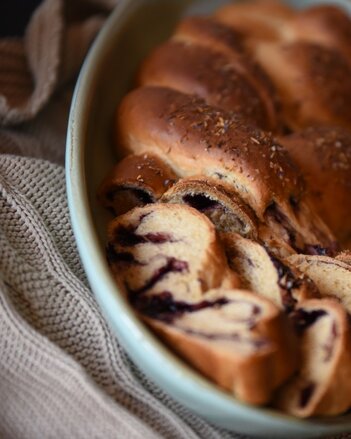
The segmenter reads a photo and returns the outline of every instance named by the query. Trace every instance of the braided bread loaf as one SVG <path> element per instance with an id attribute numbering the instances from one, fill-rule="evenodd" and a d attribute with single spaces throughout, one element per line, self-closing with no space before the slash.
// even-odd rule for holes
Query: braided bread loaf
<path id="1" fill-rule="evenodd" d="M 331 48 L 303 41 L 288 43 L 266 43 L 258 44 L 255 48 L 255 57 L 270 76 L 279 91 L 283 105 L 283 111 L 286 125 L 293 130 L 307 127 L 314 124 L 336 124 L 348 128 L 351 124 L 351 84 L 349 80 L 351 73 L 351 64 L 343 57 L 341 53 Z"/>
<path id="2" fill-rule="evenodd" d="M 351 212 L 351 76 L 349 18 L 338 8 L 322 6 L 298 12 L 274 0 L 258 0 L 226 5 L 210 17 L 189 17 L 180 22 L 171 38 L 154 49 L 142 63 L 136 75 L 136 88 L 125 96 L 117 109 L 114 129 L 116 145 L 121 160 L 102 184 L 98 195 L 102 204 L 116 216 L 108 228 L 107 257 L 115 278 L 130 303 L 144 322 L 176 352 L 209 378 L 244 401 L 253 404 L 274 403 L 280 408 L 297 416 L 328 415 L 341 413 L 351 407 L 350 381 L 346 372 L 351 368 L 351 335 L 347 315 L 351 310 L 350 255 L 345 252 L 335 256 L 340 246 L 345 248 L 351 240 L 351 227 L 346 220 Z"/>
<path id="3" fill-rule="evenodd" d="M 100 187 L 98 196 L 101 204 L 106 208 L 112 211 L 116 216 L 125 213 L 134 207 L 158 201 L 164 193 L 178 178 L 174 172 L 161 160 L 156 155 L 148 154 L 137 155 L 133 154 L 126 157 L 119 162 L 117 164 L 103 182 Z"/>
<path id="4" fill-rule="evenodd" d="M 346 244 L 351 238 L 351 223 L 346 219 L 351 217 L 351 177 L 351 131 L 338 126 L 314 126 L 281 138 L 280 141 L 303 172 L 308 189 L 307 194 L 309 201 L 315 208 L 341 242 Z"/>
<path id="5" fill-rule="evenodd" d="M 277 130 L 279 125 L 277 111 L 277 98 L 273 87 L 263 70 L 246 55 L 241 48 L 240 38 L 237 33 L 229 28 L 208 18 L 193 18 L 184 20 L 176 31 L 173 38 L 155 49 L 144 62 L 139 73 L 139 85 L 146 85 L 168 87 L 184 93 L 195 94 L 205 99 L 208 104 L 217 106 L 225 110 L 235 111 L 245 120 L 267 130 Z"/>

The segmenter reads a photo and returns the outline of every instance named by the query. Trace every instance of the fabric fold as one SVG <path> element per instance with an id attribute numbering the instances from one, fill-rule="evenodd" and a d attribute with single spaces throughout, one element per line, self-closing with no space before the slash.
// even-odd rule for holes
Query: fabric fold
<path id="1" fill-rule="evenodd" d="M 195 439 L 237 439 L 243 436 L 216 428 L 179 404 L 148 379 L 128 357 L 105 320 L 88 285 L 78 255 L 69 218 L 63 165 L 68 114 L 74 83 L 88 49 L 107 16 L 119 0 L 44 0 L 33 15 L 23 38 L 0 39 L 0 323 L 0 437 L 6 439 L 68 438 Z"/>

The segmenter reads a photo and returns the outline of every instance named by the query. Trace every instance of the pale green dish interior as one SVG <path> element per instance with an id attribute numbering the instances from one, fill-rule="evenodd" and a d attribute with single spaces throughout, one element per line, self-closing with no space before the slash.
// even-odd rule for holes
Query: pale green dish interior
<path id="1" fill-rule="evenodd" d="M 139 322 L 115 285 L 107 265 L 104 252 L 106 223 L 112 218 L 97 204 L 96 191 L 101 181 L 116 161 L 117 155 L 113 150 L 112 131 L 115 108 L 121 98 L 133 86 L 133 78 L 140 60 L 159 42 L 166 39 L 179 19 L 186 12 L 209 12 L 222 1 L 162 0 L 122 0 L 95 44 L 83 68 L 77 87 L 71 113 L 67 142 L 67 183 L 69 202 L 73 226 L 82 260 L 94 292 L 112 327 L 136 363 L 162 387 L 180 401 L 213 423 L 236 431 L 266 437 L 315 437 L 331 433 L 351 430 L 351 416 L 323 420 L 301 421 L 267 409 L 259 409 L 242 404 L 200 376 L 171 353 Z M 294 4 L 314 3 L 301 1 Z"/>

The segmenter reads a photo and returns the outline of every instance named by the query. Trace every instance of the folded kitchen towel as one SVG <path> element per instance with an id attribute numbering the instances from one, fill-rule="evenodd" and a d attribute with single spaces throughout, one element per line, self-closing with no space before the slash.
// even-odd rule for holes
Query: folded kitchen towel
<path id="1" fill-rule="evenodd" d="M 0 334 L 0 437 L 5 439 L 72 438 L 180 438 L 188 439 L 197 438 L 238 438 L 242 436 L 215 428 L 174 401 L 143 375 L 127 356 L 105 321 L 89 288 L 78 257 L 68 214 L 63 163 L 68 110 L 75 78 L 90 43 L 115 4 L 115 0 L 44 0 L 34 13 L 23 37 L 0 39 Z"/>

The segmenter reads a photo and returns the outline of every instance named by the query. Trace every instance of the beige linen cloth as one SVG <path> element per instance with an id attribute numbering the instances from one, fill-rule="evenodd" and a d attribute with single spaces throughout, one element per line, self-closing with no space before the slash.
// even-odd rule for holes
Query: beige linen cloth
<path id="1" fill-rule="evenodd" d="M 128 358 L 105 322 L 86 281 L 77 253 L 70 223 L 65 192 L 64 157 L 66 126 L 73 84 L 89 45 L 117 0 L 45 0 L 33 15 L 23 39 L 15 38 L 0 40 L 0 317 L 0 439 L 143 438 L 205 439 L 236 438 L 240 436 L 213 427 L 174 401 L 148 380 Z"/>

